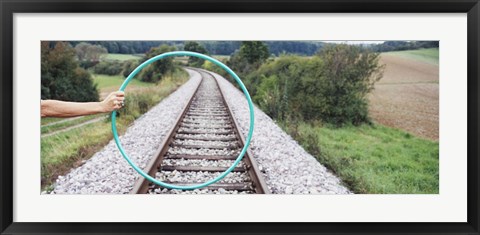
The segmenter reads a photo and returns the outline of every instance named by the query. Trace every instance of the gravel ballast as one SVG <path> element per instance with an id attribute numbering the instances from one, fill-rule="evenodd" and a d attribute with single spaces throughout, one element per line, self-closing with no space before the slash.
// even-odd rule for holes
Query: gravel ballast
<path id="1" fill-rule="evenodd" d="M 260 110 L 255 107 L 255 126 L 253 138 L 250 147 L 271 192 L 278 194 L 351 194 L 349 190 L 343 186 L 340 180 L 303 149 L 298 143 L 276 125 L 274 121 Z M 101 150 L 79 167 L 71 170 L 67 175 L 58 177 L 51 194 L 122 194 L 129 193 L 139 176 L 123 158 L 119 152 L 113 139 Z M 125 150 L 131 158 L 140 168 L 144 168 L 153 156 L 168 133 L 173 126 L 175 121 L 200 81 L 200 73 L 187 69 L 191 77 L 189 81 L 133 123 L 120 139 Z M 248 104 L 242 92 L 238 90 L 229 82 L 217 74 L 214 74 L 237 121 L 244 136 L 248 134 L 249 120 Z M 220 150 L 196 149 L 190 154 L 218 154 L 219 150 L 222 154 L 239 154 L 234 150 Z M 166 172 L 155 175 L 160 179 L 181 179 L 173 172 Z M 225 190 L 204 190 L 189 191 L 189 193 L 212 193 L 225 194 Z M 218 161 L 204 164 L 226 165 L 231 161 Z M 156 189 L 168 193 L 180 193 L 183 191 L 177 190 Z M 168 154 L 176 154 L 181 153 L 172 148 Z M 181 165 L 183 160 L 171 160 L 172 163 L 176 162 Z M 206 179 L 212 177 L 206 175 L 199 178 Z M 225 180 L 231 179 L 234 175 L 229 175 Z M 200 177 L 195 175 L 196 179 Z"/>

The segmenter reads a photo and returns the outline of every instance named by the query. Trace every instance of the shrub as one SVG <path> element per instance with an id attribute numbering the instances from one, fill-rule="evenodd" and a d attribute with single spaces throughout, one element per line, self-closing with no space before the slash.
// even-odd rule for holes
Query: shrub
<path id="1" fill-rule="evenodd" d="M 123 67 L 122 74 L 125 78 L 129 76 L 132 71 L 139 65 L 138 61 L 132 60 L 127 60 L 126 62 L 125 60 Z"/>
<path id="2" fill-rule="evenodd" d="M 262 65 L 259 69 L 247 76 L 246 82 L 255 102 L 270 116 L 279 120 L 293 119 L 314 120 L 319 120 L 336 125 L 369 123 L 367 94 L 373 89 L 373 84 L 381 78 L 384 68 L 378 64 L 379 55 L 354 46 L 340 45 L 324 48 L 317 56 L 310 58 L 284 55 L 277 59 Z"/>
<path id="3" fill-rule="evenodd" d="M 121 62 L 117 61 L 102 61 L 93 67 L 93 69 L 94 73 L 98 74 L 113 75 L 118 75 L 123 69 L 123 65 Z"/>
<path id="4" fill-rule="evenodd" d="M 156 61 L 144 68 L 140 74 L 136 76 L 140 80 L 146 82 L 157 82 L 161 80 L 168 72 L 172 72 L 175 68 L 172 57 L 167 57 L 169 58 L 164 58 L 160 60 Z M 162 54 L 166 52 L 173 51 L 176 49 L 174 46 L 170 46 L 163 44 L 158 47 L 152 48 L 146 54 L 142 60 L 142 63 L 147 60 L 155 56 Z"/>
<path id="5" fill-rule="evenodd" d="M 219 66 L 216 65 L 209 61 L 205 61 L 202 66 L 203 69 L 214 72 L 218 74 L 224 76 L 222 77 L 228 78 L 230 75 L 223 69 Z M 224 60 L 220 60 L 221 62 L 225 64 L 226 62 L 225 58 Z"/>
<path id="6" fill-rule="evenodd" d="M 85 69 L 88 69 L 96 65 L 97 63 L 98 65 L 98 61 L 79 61 L 79 66 Z"/>
<path id="7" fill-rule="evenodd" d="M 349 123 L 356 125 L 366 122 L 370 122 L 368 115 L 368 103 L 367 94 L 374 89 L 374 85 L 383 75 L 384 66 L 378 64 L 379 54 L 371 52 L 356 46 L 342 45 L 325 47 L 317 56 L 323 61 L 324 66 L 320 75 L 325 78 L 323 94 L 326 98 L 326 104 L 329 108 L 321 115 L 324 121 L 338 125 Z"/>
<path id="8" fill-rule="evenodd" d="M 207 54 L 207 51 L 202 45 L 195 41 L 188 41 L 190 42 L 186 42 L 184 46 L 184 50 L 186 51 L 199 52 L 197 53 Z M 197 57 L 190 56 L 188 60 L 188 65 L 190 66 L 197 67 L 201 67 L 203 64 L 205 60 Z"/>
<path id="9" fill-rule="evenodd" d="M 125 104 L 124 108 L 118 110 L 117 113 L 119 117 L 123 117 L 124 116 L 131 121 L 135 120 L 137 118 L 141 115 L 149 110 L 149 108 L 155 105 L 155 99 L 154 101 L 151 94 L 136 93 L 132 93 L 134 94 L 130 94 L 125 98 L 124 102 Z"/>

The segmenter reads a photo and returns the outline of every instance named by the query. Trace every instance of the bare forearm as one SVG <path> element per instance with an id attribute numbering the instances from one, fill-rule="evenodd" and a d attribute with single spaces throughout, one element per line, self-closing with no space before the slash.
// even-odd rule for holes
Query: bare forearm
<path id="1" fill-rule="evenodd" d="M 110 93 L 102 102 L 70 102 L 54 100 L 41 100 L 41 117 L 71 117 L 87 115 L 113 111 L 119 109 L 123 106 L 123 102 L 125 98 L 123 90 Z"/>
<path id="2" fill-rule="evenodd" d="M 99 113 L 106 112 L 106 111 L 101 102 L 86 102 L 82 103 L 72 102 L 59 101 L 55 100 L 41 100 L 41 117 L 71 117 L 80 116 Z"/>

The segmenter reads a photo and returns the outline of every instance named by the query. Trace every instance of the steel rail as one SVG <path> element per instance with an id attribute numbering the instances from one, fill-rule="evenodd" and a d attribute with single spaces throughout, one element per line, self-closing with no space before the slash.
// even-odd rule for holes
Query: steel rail
<path id="1" fill-rule="evenodd" d="M 216 86 L 220 92 L 221 102 L 225 105 L 227 114 L 224 119 L 229 121 L 225 123 L 225 129 L 232 131 L 241 145 L 240 147 L 245 146 L 245 140 L 233 115 L 233 113 L 225 98 L 224 92 L 219 85 L 217 78 L 208 71 L 195 68 L 189 68 L 200 73 L 202 79 L 189 99 L 187 104 L 177 118 L 175 124 L 168 133 L 167 137 L 163 140 L 157 151 L 144 170 L 151 176 L 154 177 L 156 173 L 162 170 L 195 171 L 199 171 L 216 172 L 225 170 L 225 167 L 185 167 L 179 166 L 175 167 L 169 166 L 161 166 L 164 158 L 170 148 L 175 146 L 173 143 L 177 134 L 181 134 L 178 130 L 183 126 L 184 120 L 191 110 L 191 105 L 198 92 L 205 75 L 210 76 L 214 79 Z M 251 181 L 245 184 L 249 186 L 258 194 L 269 194 L 270 192 L 256 163 L 250 150 L 248 150 L 242 160 L 244 164 L 243 170 L 239 167 L 235 168 L 234 172 L 246 172 Z M 143 177 L 139 177 L 130 193 L 133 194 L 147 194 L 151 188 L 162 188 L 152 183 Z M 232 156 L 228 156 L 190 155 L 180 154 L 176 156 L 170 156 L 169 159 L 202 160 L 233 160 Z M 238 184 L 226 184 L 218 182 L 206 187 L 213 190 L 223 188 L 227 190 L 249 191 L 247 187 L 243 188 Z M 196 145 L 188 147 L 199 148 L 203 147 L 208 148 L 212 145 L 201 146 Z M 220 139 L 232 140 L 229 138 L 218 138 Z M 186 185 L 187 183 L 180 183 Z"/>

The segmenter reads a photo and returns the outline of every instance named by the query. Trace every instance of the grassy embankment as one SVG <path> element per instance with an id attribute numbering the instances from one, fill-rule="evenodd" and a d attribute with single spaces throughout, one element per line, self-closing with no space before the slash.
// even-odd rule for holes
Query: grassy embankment
<path id="1" fill-rule="evenodd" d="M 419 138 L 400 130 L 379 125 L 348 126 L 339 128 L 326 126 L 319 124 L 298 123 L 298 129 L 293 133 L 290 126 L 290 134 L 310 153 L 316 157 L 319 161 L 342 179 L 353 192 L 365 194 L 437 194 L 439 190 L 439 147 L 438 142 Z"/>
<path id="2" fill-rule="evenodd" d="M 439 145 L 438 141 L 417 137 L 405 131 L 385 126 L 380 124 L 355 126 L 333 127 L 316 122 L 312 123 L 301 122 L 297 124 L 282 125 L 284 129 L 323 164 L 339 176 L 353 192 L 367 194 L 439 194 Z M 412 61 L 418 61 L 438 65 L 438 49 L 423 49 L 419 50 L 391 52 L 385 53 L 408 59 Z"/>
<path id="3" fill-rule="evenodd" d="M 93 154 L 99 150 L 113 138 L 110 127 L 110 123 L 107 118 L 106 120 L 88 124 L 84 126 L 42 138 L 41 143 L 42 190 L 48 190 L 51 185 L 58 176 L 66 173 L 73 167 L 81 165 L 83 160 L 90 158 Z M 178 70 L 170 76 L 166 76 L 157 85 L 145 83 L 135 80 L 130 83 L 129 87 L 136 88 L 132 92 L 128 92 L 126 97 L 125 106 L 122 110 L 120 116 L 117 120 L 117 127 L 120 133 L 124 133 L 130 123 L 174 91 L 180 86 L 188 80 L 188 74 L 182 70 Z M 94 76 L 100 91 L 109 89 L 113 86 L 118 88 L 124 80 L 119 76 Z M 50 120 L 45 122 L 52 122 Z"/>

